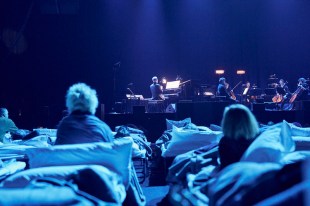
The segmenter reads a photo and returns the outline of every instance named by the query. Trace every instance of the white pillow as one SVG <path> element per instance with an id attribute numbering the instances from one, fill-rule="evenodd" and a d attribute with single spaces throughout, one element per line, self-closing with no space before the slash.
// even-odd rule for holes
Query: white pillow
<path id="1" fill-rule="evenodd" d="M 166 122 L 167 130 L 171 130 L 173 127 L 174 126 L 179 127 L 183 127 L 189 123 L 191 123 L 191 118 L 186 118 L 183 120 L 178 121 L 172 120 L 170 120 L 166 119 Z"/>
<path id="2" fill-rule="evenodd" d="M 130 164 L 131 160 L 132 140 L 127 138 L 123 138 L 114 141 L 113 143 L 102 142 L 90 143 L 78 144 L 62 145 L 58 145 L 48 148 L 35 148 L 31 150 L 27 150 L 26 152 L 29 159 L 29 167 L 32 168 L 55 166 L 82 165 L 93 164 L 102 165 L 106 167 L 112 171 L 120 175 L 123 179 L 125 186 L 129 180 L 129 176 Z"/>
<path id="3" fill-rule="evenodd" d="M 171 132 L 172 137 L 170 142 L 167 147 L 167 148 L 162 154 L 163 157 L 172 157 L 189 151 L 195 149 L 208 145 L 208 144 L 218 142 L 220 137 L 222 136 L 222 132 L 210 131 L 188 130 L 180 128 L 173 126 L 172 133 Z"/>
<path id="4" fill-rule="evenodd" d="M 258 136 L 256 140 L 252 143 L 246 151 L 240 161 L 259 162 L 274 162 L 279 163 L 283 155 L 287 154 L 288 152 L 292 152 L 295 148 L 295 144 L 291 136 L 291 132 L 289 124 L 285 121 L 281 122 L 281 127 L 277 126 L 272 126 L 268 128 L 268 129 Z"/>

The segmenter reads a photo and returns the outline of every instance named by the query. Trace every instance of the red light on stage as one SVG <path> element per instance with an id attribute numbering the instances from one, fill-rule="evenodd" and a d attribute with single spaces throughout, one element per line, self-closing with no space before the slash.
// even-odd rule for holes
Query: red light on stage
<path id="1" fill-rule="evenodd" d="M 237 70 L 237 72 L 235 72 L 239 75 L 242 75 L 246 73 L 246 71 L 244 70 Z"/>
<path id="2" fill-rule="evenodd" d="M 215 74 L 222 75 L 220 74 L 224 74 L 225 71 L 223 70 L 215 70 Z"/>

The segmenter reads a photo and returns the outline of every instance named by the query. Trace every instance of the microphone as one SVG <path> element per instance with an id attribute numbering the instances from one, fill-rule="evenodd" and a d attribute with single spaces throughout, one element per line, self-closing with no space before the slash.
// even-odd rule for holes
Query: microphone
<path id="1" fill-rule="evenodd" d="M 131 94 L 134 95 L 133 91 L 129 88 L 127 88 L 128 92 L 129 90 Z"/>

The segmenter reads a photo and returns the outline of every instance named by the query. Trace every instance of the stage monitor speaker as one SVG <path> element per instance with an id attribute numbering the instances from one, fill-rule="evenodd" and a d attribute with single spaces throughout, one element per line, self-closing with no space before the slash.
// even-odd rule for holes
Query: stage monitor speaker
<path id="1" fill-rule="evenodd" d="M 175 113 L 176 111 L 176 104 L 169 104 L 166 109 L 165 112 L 168 113 Z"/>

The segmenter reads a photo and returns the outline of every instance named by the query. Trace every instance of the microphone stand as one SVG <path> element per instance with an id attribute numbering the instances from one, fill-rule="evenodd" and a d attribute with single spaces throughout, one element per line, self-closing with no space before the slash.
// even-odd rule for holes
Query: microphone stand
<path id="1" fill-rule="evenodd" d="M 118 68 L 119 70 L 121 63 L 120 61 L 116 63 L 113 65 L 113 95 L 112 102 L 113 100 L 112 104 L 113 106 L 112 105 L 112 110 L 114 113 L 114 108 L 116 97 L 116 73 Z"/>

